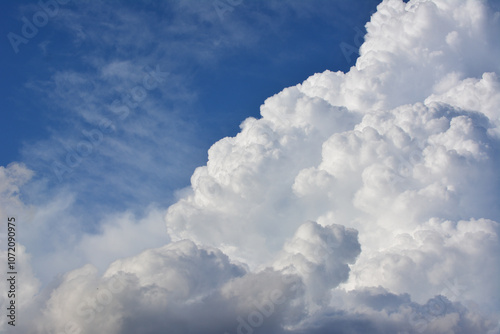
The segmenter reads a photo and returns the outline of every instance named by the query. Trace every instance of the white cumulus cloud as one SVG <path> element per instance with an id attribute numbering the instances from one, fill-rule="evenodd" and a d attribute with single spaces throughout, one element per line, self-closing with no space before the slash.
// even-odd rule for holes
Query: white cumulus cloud
<path id="1" fill-rule="evenodd" d="M 347 73 L 324 71 L 267 99 L 261 107 L 261 119 L 246 118 L 237 136 L 220 140 L 210 148 L 207 165 L 197 168 L 191 179 L 191 189 L 164 214 L 169 244 L 112 263 L 103 274 L 89 265 L 66 274 L 33 300 L 33 324 L 24 323 L 25 333 L 94 333 L 96 329 L 109 333 L 337 333 L 498 333 L 500 316 L 499 290 L 500 272 L 500 180 L 497 173 L 500 167 L 500 117 L 499 48 L 500 14 L 494 12 L 486 0 L 384 0 L 370 20 L 357 63 Z M 84 239 L 83 248 L 102 247 L 112 233 L 133 242 L 126 230 L 136 231 L 126 219 L 103 232 L 103 238 Z M 29 178 L 29 171 L 12 165 L 0 175 L 20 182 Z M 2 189 L 8 198 L 16 198 L 16 184 L 7 182 Z"/>

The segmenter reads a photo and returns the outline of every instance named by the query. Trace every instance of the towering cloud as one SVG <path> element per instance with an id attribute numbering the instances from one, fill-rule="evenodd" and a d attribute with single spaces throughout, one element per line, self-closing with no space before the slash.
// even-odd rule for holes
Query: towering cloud
<path id="1" fill-rule="evenodd" d="M 370 20 L 357 64 L 348 73 L 324 71 L 267 99 L 261 108 L 262 119 L 245 119 L 237 136 L 220 140 L 211 147 L 207 164 L 194 172 L 189 193 L 166 211 L 165 220 L 171 244 L 114 262 L 102 277 L 91 265 L 66 274 L 57 285 L 34 301 L 42 307 L 33 324 L 25 324 L 25 333 L 93 333 L 97 329 L 111 333 L 200 333 L 474 333 L 500 333 L 500 256 L 499 230 L 500 212 L 500 160 L 500 45 L 496 42 L 500 24 L 500 13 L 495 13 L 486 1 L 474 0 L 384 0 Z"/>

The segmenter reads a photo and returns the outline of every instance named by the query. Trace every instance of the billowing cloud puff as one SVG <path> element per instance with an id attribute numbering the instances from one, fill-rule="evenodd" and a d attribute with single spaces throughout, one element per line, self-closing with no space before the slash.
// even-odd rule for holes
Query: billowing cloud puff
<path id="1" fill-rule="evenodd" d="M 315 302 L 320 303 L 328 299 L 325 293 L 348 279 L 350 269 L 349 264 L 353 264 L 361 249 L 357 239 L 357 231 L 353 229 L 347 229 L 343 226 L 339 225 L 329 225 L 324 227 L 314 222 L 309 222 L 300 226 L 292 239 L 285 243 L 282 254 L 275 264 L 275 268 L 286 269 L 301 276 L 308 289 L 311 293 L 311 297 Z"/>
<path id="2" fill-rule="evenodd" d="M 305 96 L 296 88 L 290 88 L 267 101 L 262 108 L 263 119 L 258 120 L 250 118 L 241 124 L 242 131 L 235 138 L 225 138 L 213 145 L 209 152 L 209 160 L 207 166 L 198 168 L 191 178 L 193 193 L 169 208 L 166 219 L 169 232 L 173 239 L 189 238 L 201 243 L 219 247 L 233 256 L 243 259 L 253 265 L 257 263 L 262 264 L 262 258 L 269 256 L 280 249 L 285 237 L 290 236 L 307 218 L 302 211 L 303 206 L 292 192 L 295 177 L 302 169 L 313 165 L 321 160 L 321 144 L 329 133 L 346 130 L 354 126 L 356 117 L 344 108 L 331 106 L 322 100 Z"/>
<path id="3" fill-rule="evenodd" d="M 499 328 L 487 320 L 458 303 L 454 303 L 442 296 L 437 296 L 422 304 L 413 303 L 407 294 L 396 295 L 388 292 L 382 288 L 364 288 L 349 292 L 334 290 L 331 307 L 327 307 L 308 318 L 291 333 L 398 333 L 402 334 L 417 333 L 497 333 Z"/>
<path id="4" fill-rule="evenodd" d="M 460 300 L 471 305 L 472 301 L 480 301 L 481 307 L 498 309 L 498 302 L 497 297 L 500 292 L 497 282 L 488 278 L 499 276 L 498 259 L 499 248 L 498 231 L 498 223 L 485 219 L 455 222 L 433 219 L 417 227 L 412 233 L 403 233 L 395 235 L 383 248 L 359 260 L 353 269 L 352 282 L 357 286 L 379 286 L 390 287 L 391 291 L 398 293 L 405 293 L 410 292 L 413 299 L 424 303 L 430 296 L 442 295 L 453 301 Z"/>
<path id="5" fill-rule="evenodd" d="M 102 276 L 89 265 L 65 275 L 48 293 L 39 297 L 42 313 L 37 317 L 38 331 L 92 333 L 96 328 L 111 333 L 158 333 L 166 330 L 181 333 L 419 333 L 499 333 L 500 258 L 499 237 L 500 208 L 499 149 L 500 85 L 498 76 L 500 51 L 495 39 L 500 28 L 499 13 L 494 13 L 484 0 L 424 0 L 384 0 L 367 25 L 367 34 L 356 65 L 347 73 L 324 71 L 267 99 L 261 108 L 262 119 L 245 119 L 237 136 L 220 140 L 210 148 L 208 164 L 194 171 L 191 190 L 165 213 L 165 221 L 171 244 L 114 262 Z"/>
<path id="6" fill-rule="evenodd" d="M 258 273 L 249 273 L 240 265 L 230 263 L 229 258 L 216 249 L 199 247 L 190 241 L 181 241 L 156 249 L 148 250 L 136 256 L 114 262 L 103 276 L 98 275 L 96 268 L 90 265 L 66 274 L 59 285 L 50 294 L 42 315 L 36 321 L 39 332 L 94 333 L 97 326 L 111 333 L 159 333 L 167 329 L 172 332 L 185 333 L 236 331 L 240 328 L 261 327 L 265 329 L 279 329 L 283 319 L 295 313 L 300 314 L 300 309 L 291 302 L 301 295 L 302 289 L 299 279 L 269 269 Z"/>
<path id="7" fill-rule="evenodd" d="M 94 333 L 97 325 L 111 333 L 157 333 L 164 326 L 177 327 L 180 333 L 186 327 L 191 317 L 196 317 L 192 312 L 199 312 L 203 301 L 215 298 L 211 295 L 227 281 L 233 278 L 242 276 L 245 272 L 244 268 L 230 263 L 228 258 L 216 249 L 200 249 L 189 240 L 167 245 L 161 248 L 148 250 L 134 257 L 115 261 L 101 278 L 97 273 L 97 270 L 90 265 L 66 274 L 60 285 L 51 294 L 40 323 L 45 326 L 44 330 L 51 332 L 63 332 L 68 329 L 83 333 Z M 219 302 L 214 300 L 214 308 Z"/>

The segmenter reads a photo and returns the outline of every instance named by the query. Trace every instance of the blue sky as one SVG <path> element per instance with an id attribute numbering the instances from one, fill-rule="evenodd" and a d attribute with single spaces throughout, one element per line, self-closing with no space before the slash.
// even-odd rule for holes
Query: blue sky
<path id="1" fill-rule="evenodd" d="M 48 193 L 66 188 L 75 193 L 83 211 L 97 213 L 102 211 L 130 209 L 139 210 L 154 201 L 162 205 L 171 203 L 174 190 L 187 186 L 194 168 L 205 163 L 207 150 L 216 140 L 237 134 L 241 122 L 248 116 L 259 117 L 259 108 L 266 98 L 302 81 L 312 74 L 328 69 L 345 71 L 355 63 L 356 53 L 345 57 L 340 48 L 341 43 L 357 49 L 362 41 L 364 25 L 376 8 L 378 1 L 242 1 L 226 7 L 215 1 L 114 1 L 110 2 L 74 1 L 59 5 L 56 13 L 50 6 L 47 23 L 38 13 L 42 9 L 34 0 L 2 4 L 1 32 L 4 37 L 0 63 L 2 75 L 0 95 L 3 102 L 1 129 L 2 150 L 0 163 L 4 166 L 14 161 L 23 162 L 36 173 L 35 177 Z M 108 119 L 116 127 L 81 162 L 76 160 L 69 172 L 61 171 L 61 180 L 55 173 L 53 164 L 56 160 L 63 163 L 66 157 L 85 137 L 81 132 L 96 129 L 102 119 Z M 113 102 L 129 97 L 134 87 L 143 87 L 141 82 L 147 74 L 146 68 L 158 70 L 169 77 L 148 92 L 126 120 L 117 119 L 109 110 Z M 24 43 L 13 46 L 8 37 L 10 32 L 22 37 L 23 17 L 40 21 L 38 31 Z"/>

